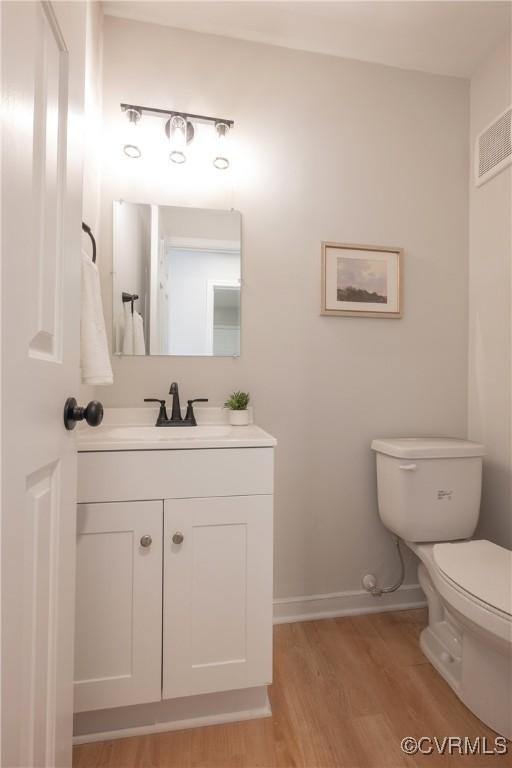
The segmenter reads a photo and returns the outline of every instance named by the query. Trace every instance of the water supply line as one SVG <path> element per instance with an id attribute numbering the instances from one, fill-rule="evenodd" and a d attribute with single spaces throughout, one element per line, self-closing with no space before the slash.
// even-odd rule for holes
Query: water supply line
<path id="1" fill-rule="evenodd" d="M 400 563 L 400 574 L 396 583 L 390 586 L 380 588 L 377 585 L 377 578 L 372 574 L 367 574 L 363 577 L 362 582 L 363 587 L 375 597 L 379 597 L 385 594 L 391 593 L 397 590 L 403 583 L 405 576 L 405 569 L 403 557 L 400 547 L 400 538 L 396 535 L 395 540 L 396 546 Z"/>

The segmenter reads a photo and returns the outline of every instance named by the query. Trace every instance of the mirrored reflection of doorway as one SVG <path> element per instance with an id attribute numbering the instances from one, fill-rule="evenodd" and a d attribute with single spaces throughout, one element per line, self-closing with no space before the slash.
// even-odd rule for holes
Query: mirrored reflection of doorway
<path id="1" fill-rule="evenodd" d="M 135 294 L 138 298 L 135 306 L 143 327 L 146 354 L 188 356 L 240 356 L 241 213 L 231 210 L 204 209 L 128 203 L 124 201 L 114 201 L 114 267 L 113 284 L 114 348 L 117 354 L 134 354 L 122 343 L 125 329 L 131 327 L 131 315 L 125 311 L 127 305 L 121 302 L 123 293 Z"/>
<path id="2" fill-rule="evenodd" d="M 240 287 L 239 283 L 216 282 L 212 281 L 210 285 L 212 310 L 209 320 L 211 324 L 211 353 L 215 356 L 236 356 L 240 354 Z"/>

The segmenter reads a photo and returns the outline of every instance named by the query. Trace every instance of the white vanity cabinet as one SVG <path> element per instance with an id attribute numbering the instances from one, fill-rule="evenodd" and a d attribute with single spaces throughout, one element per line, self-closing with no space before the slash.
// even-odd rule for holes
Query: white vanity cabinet
<path id="1" fill-rule="evenodd" d="M 273 447 L 237 447 L 191 450 L 89 450 L 79 453 L 79 481 L 75 683 L 75 712 L 82 713 L 174 700 L 197 695 L 256 688 L 272 682 Z"/>

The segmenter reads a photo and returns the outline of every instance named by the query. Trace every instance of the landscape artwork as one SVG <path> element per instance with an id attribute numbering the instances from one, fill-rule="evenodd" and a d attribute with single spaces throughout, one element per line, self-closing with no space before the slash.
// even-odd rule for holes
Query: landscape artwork
<path id="1" fill-rule="evenodd" d="M 358 259 L 343 257 L 337 257 L 337 295 L 338 301 L 342 301 L 370 303 L 387 303 L 387 265 L 385 261 L 365 259 Z"/>
<path id="2" fill-rule="evenodd" d="M 347 245 L 323 242 L 322 247 L 322 296 L 321 313 L 325 315 L 363 317 L 379 317 L 398 318 L 402 317 L 401 306 L 400 273 L 401 269 L 402 249 L 376 246 Z"/>

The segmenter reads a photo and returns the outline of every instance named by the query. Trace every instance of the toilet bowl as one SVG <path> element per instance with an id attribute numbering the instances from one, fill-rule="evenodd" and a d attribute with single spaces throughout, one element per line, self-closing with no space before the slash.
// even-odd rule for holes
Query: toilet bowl
<path id="1" fill-rule="evenodd" d="M 491 728 L 512 740 L 512 552 L 487 541 L 470 541 L 465 542 L 426 544 L 406 543 L 420 559 L 419 581 L 427 599 L 429 611 L 429 624 L 421 633 L 420 645 L 427 658 L 469 709 Z"/>
<path id="2" fill-rule="evenodd" d="M 428 625 L 421 634 L 420 645 L 427 658 L 469 709 L 487 725 L 505 737 L 512 739 L 512 552 L 486 540 L 470 540 L 478 521 L 480 500 L 483 446 L 467 441 L 442 438 L 403 438 L 372 441 L 372 449 L 377 453 L 377 472 L 379 513 L 384 525 L 405 541 L 420 560 L 418 572 L 419 582 L 427 598 L 429 616 Z"/>

